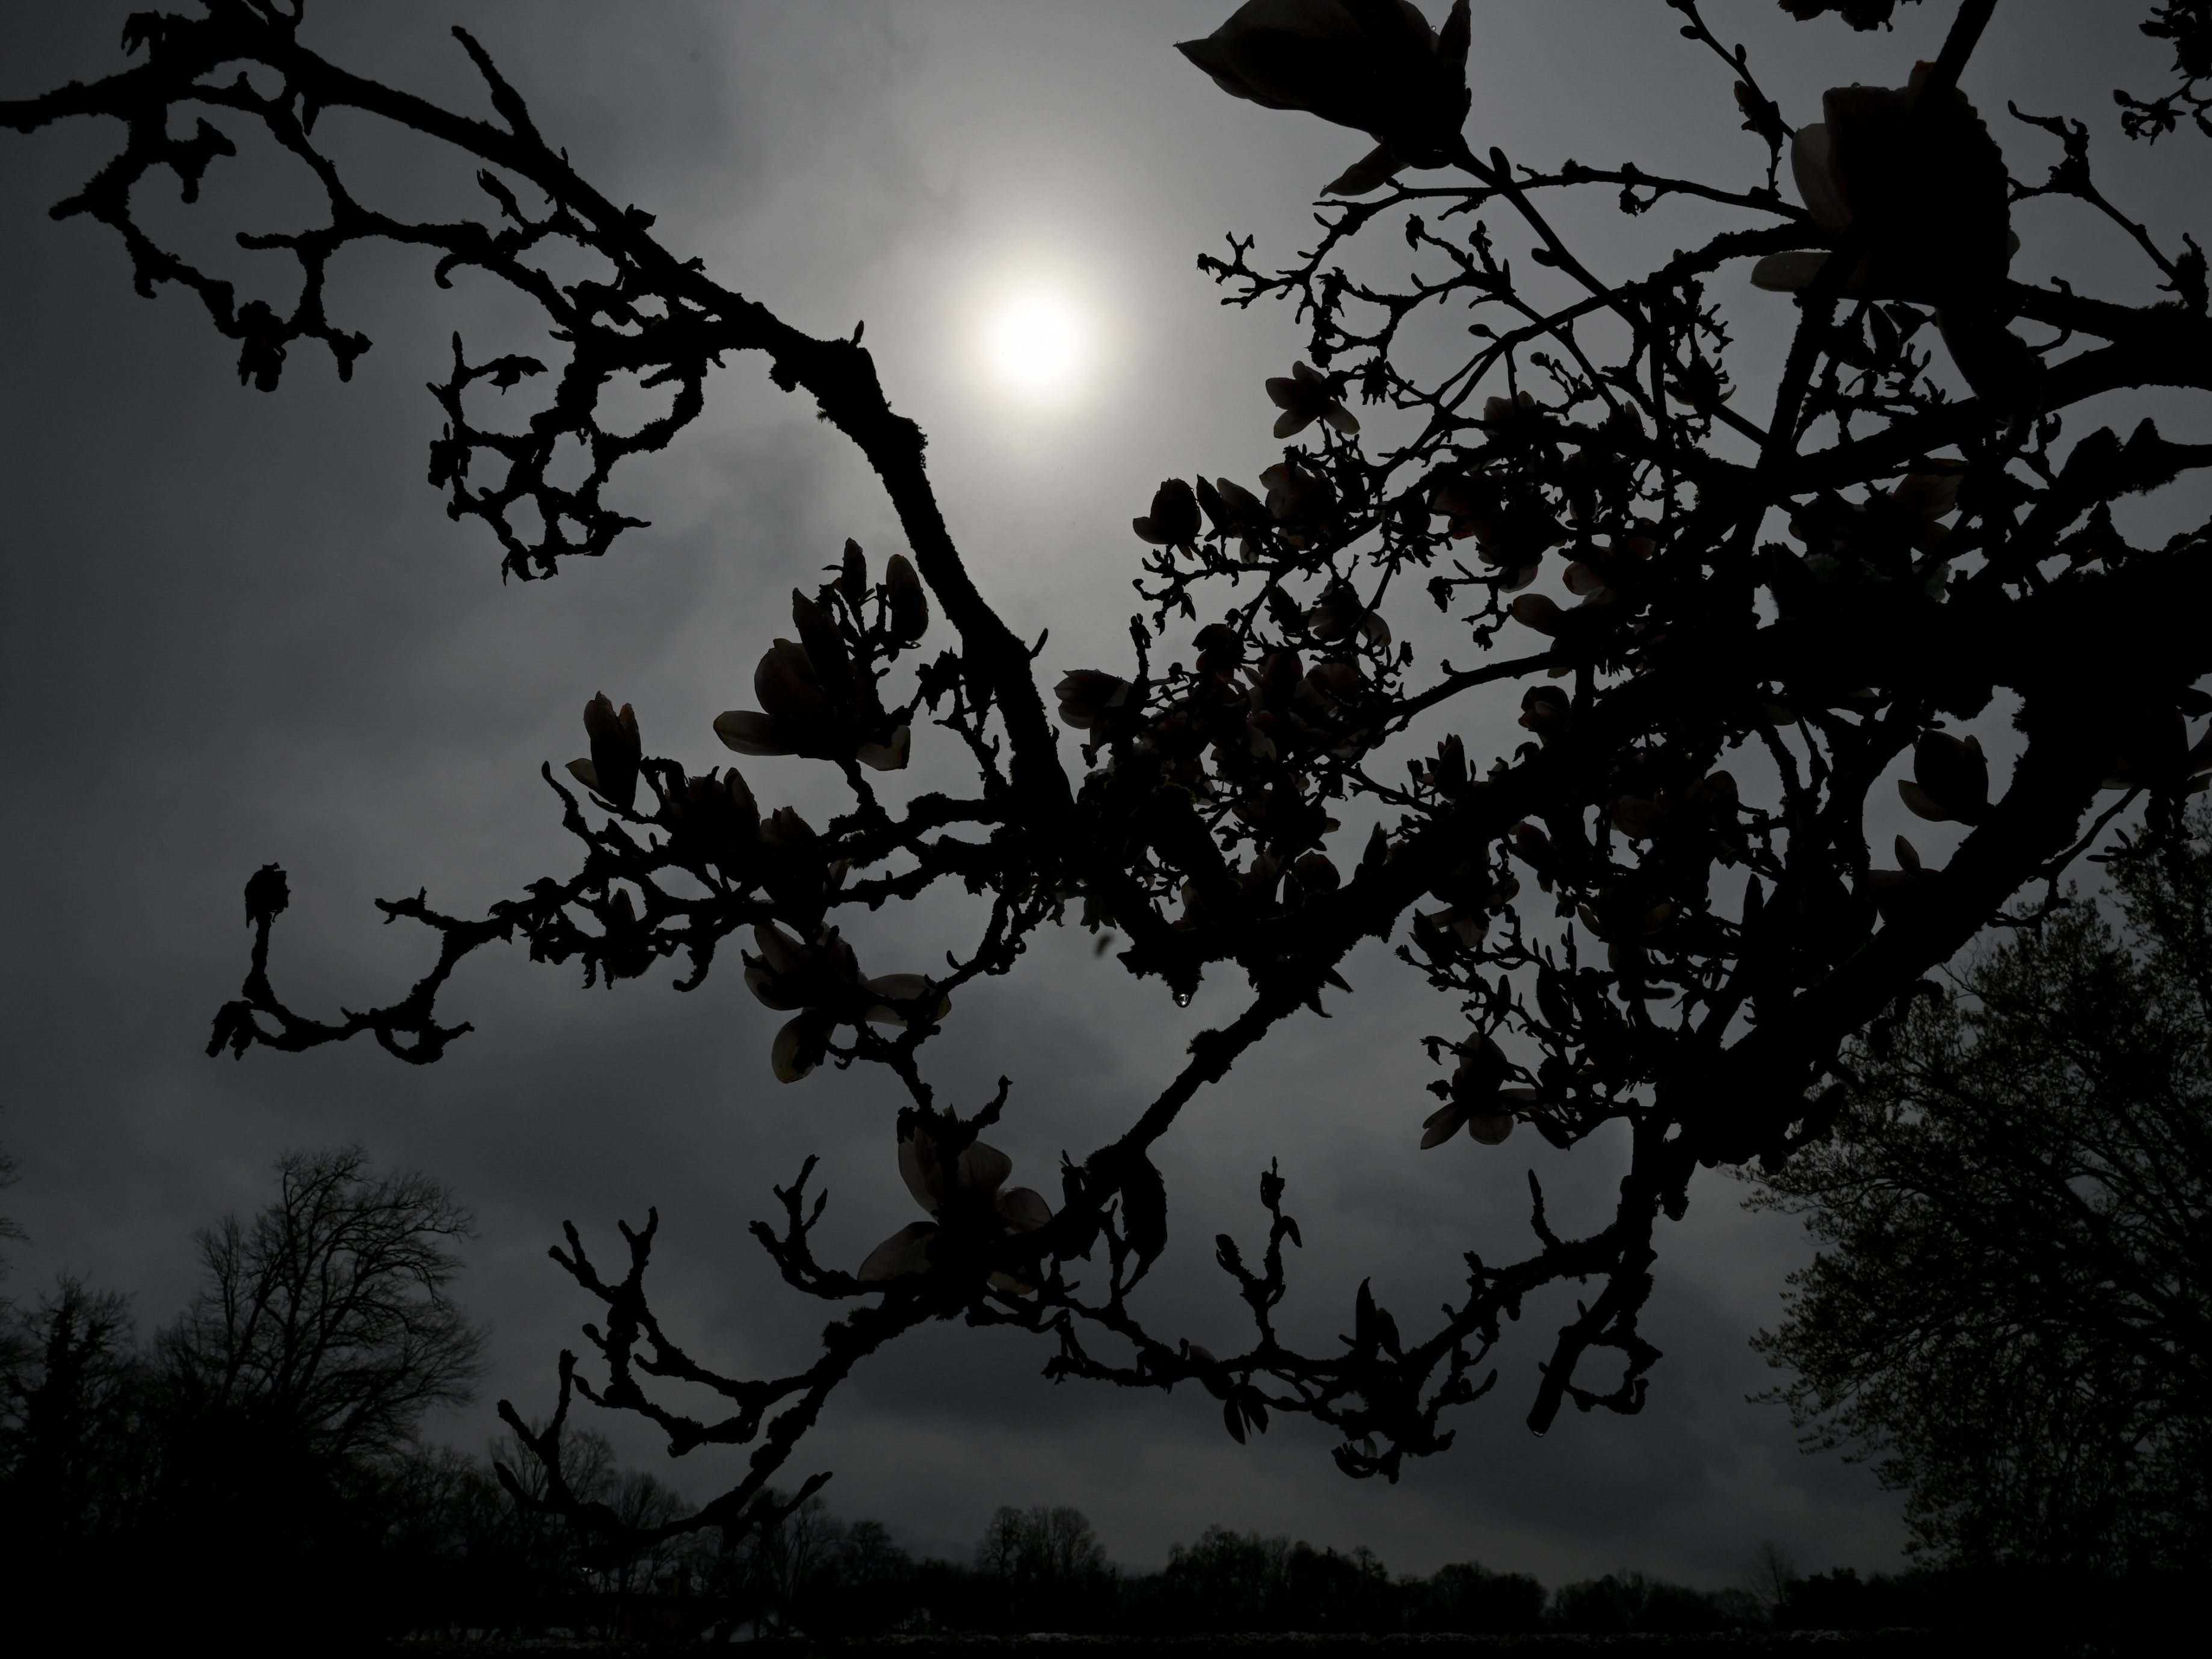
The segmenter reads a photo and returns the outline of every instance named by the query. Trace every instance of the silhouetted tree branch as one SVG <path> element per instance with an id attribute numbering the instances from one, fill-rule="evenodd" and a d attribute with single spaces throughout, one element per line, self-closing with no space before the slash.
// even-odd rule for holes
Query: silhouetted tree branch
<path id="1" fill-rule="evenodd" d="M 139 288 L 177 283 L 240 346 L 240 373 L 275 387 L 295 345 L 332 353 L 341 374 L 368 348 L 325 316 L 323 273 L 356 242 L 393 241 L 503 280 L 544 311 L 557 365 L 516 356 L 474 363 L 457 340 L 430 480 L 456 515 L 482 519 L 525 579 L 553 574 L 564 555 L 602 555 L 631 523 L 601 491 L 628 457 L 665 447 L 702 408 L 708 374 L 732 353 L 761 352 L 779 386 L 811 396 L 879 477 L 912 551 L 876 567 L 854 545 L 793 604 L 793 635 L 759 661 L 757 707 L 723 714 L 717 732 L 744 755 L 797 754 L 836 769 L 852 805 L 823 827 L 765 811 L 736 770 L 691 776 L 648 751 L 633 710 L 596 697 L 570 769 L 586 799 L 547 770 L 581 856 L 478 919 L 434 909 L 424 894 L 382 907 L 440 939 L 433 971 L 397 1002 L 319 1021 L 289 1009 L 267 971 L 281 872 L 258 875 L 246 894 L 253 952 L 242 996 L 221 1012 L 210 1048 L 294 1049 L 370 1035 L 404 1057 L 430 1061 L 465 1030 L 436 1007 L 451 969 L 488 944 L 526 945 L 534 960 L 580 963 L 586 983 L 635 978 L 680 955 L 681 989 L 711 973 L 727 941 L 757 996 L 793 1016 L 774 1045 L 776 1075 L 793 1083 L 823 1066 L 883 1065 L 907 1095 L 896 1126 L 900 1166 L 927 1218 L 910 1223 L 853 1273 L 823 1266 L 810 1162 L 757 1232 L 794 1288 L 852 1304 L 805 1369 L 779 1379 L 725 1377 L 690 1357 L 652 1316 L 645 1281 L 655 1224 L 623 1228 L 629 1261 L 609 1279 L 573 1230 L 555 1258 L 606 1310 L 589 1328 L 605 1379 L 562 1356 L 558 1410 L 540 1430 L 507 1420 L 547 1467 L 537 1502 L 645 1538 L 756 1516 L 823 1403 L 857 1363 L 928 1318 L 1018 1325 L 1050 1339 L 1049 1371 L 1146 1388 L 1195 1382 L 1238 1438 L 1292 1411 L 1331 1425 L 1348 1473 L 1393 1476 L 1451 1442 L 1443 1418 L 1491 1388 L 1499 1322 L 1569 1280 L 1589 1286 L 1559 1334 L 1528 1414 L 1546 1428 L 1561 1407 L 1634 1412 L 1658 1353 L 1639 1332 L 1661 1215 L 1680 1217 L 1699 1166 L 1755 1160 L 1776 1170 L 1830 1130 L 1843 1045 L 1972 939 L 2027 883 L 2055 881 L 2100 790 L 2138 794 L 2153 823 L 2168 823 L 2212 750 L 2188 733 L 2212 665 L 2206 527 L 2153 547 L 2130 545 L 2113 504 L 2197 472 L 2212 456 L 2148 422 L 2065 438 L 2083 399 L 2149 386 L 2212 390 L 2204 258 L 2106 202 L 2090 180 L 2087 130 L 2022 115 L 2021 145 L 2057 142 L 2056 169 L 2038 186 L 2014 179 L 1980 115 L 1956 90 L 1996 0 L 1966 0 L 1937 58 L 1897 87 L 1832 90 L 1794 126 L 1691 0 L 1665 0 L 1753 144 L 1750 183 L 1652 176 L 1634 164 L 1534 167 L 1466 137 L 1466 0 L 1437 28 L 1401 0 L 1255 0 L 1184 52 L 1225 91 L 1359 130 L 1376 146 L 1330 186 L 1315 248 L 1281 270 L 1258 264 L 1249 239 L 1200 260 L 1233 306 L 1286 301 L 1309 331 L 1305 361 L 1268 385 L 1284 455 L 1254 489 L 1232 479 L 1166 480 L 1134 521 L 1142 562 L 1128 659 L 1054 686 L 1059 718 L 1082 736 L 1082 769 L 1066 764 L 1038 688 L 1035 652 L 977 588 L 934 499 L 920 429 L 891 408 L 859 335 L 811 338 L 663 246 L 648 215 L 592 190 L 538 130 L 520 95 L 464 31 L 496 119 L 456 114 L 337 67 L 301 42 L 300 9 L 209 0 L 204 15 L 133 18 L 109 78 L 0 107 L 0 123 L 27 132 L 83 114 L 124 123 L 116 157 L 60 207 L 123 237 Z M 1364 939 L 1398 940 L 1398 957 L 1459 1008 L 1455 1029 L 1428 1038 L 1437 1105 L 1423 1145 L 1517 1128 L 1572 1147 L 1612 1123 L 1632 1146 L 1614 1214 L 1582 1237 L 1558 1233 L 1532 1189 L 1534 1249 L 1516 1261 L 1468 1257 L 1465 1297 L 1425 1332 L 1405 1332 L 1363 1285 L 1342 1349 L 1295 1351 L 1270 1318 L 1299 1238 L 1279 1173 L 1262 1177 L 1268 1233 L 1256 1268 L 1231 1239 L 1216 1244 L 1255 1321 L 1252 1346 L 1221 1357 L 1153 1332 L 1133 1295 L 1168 1238 L 1167 1195 L 1151 1152 L 1185 1107 L 1284 1024 L 1347 988 L 1340 965 Z M 1128 940 L 1121 964 L 1188 1004 L 1210 975 L 1248 988 L 1127 1131 L 1060 1170 L 1057 1209 L 979 1135 L 1011 1090 L 963 1116 L 939 1101 L 921 1064 L 961 990 L 1012 969 L 1036 931 L 1071 919 Z M 244 237 L 303 278 L 289 313 L 201 271 L 150 236 L 132 191 L 161 168 L 191 198 L 207 169 L 257 128 L 319 181 L 325 225 Z M 696 1514 L 640 1528 L 562 1480 L 556 1441 L 572 1396 L 640 1413 L 682 1449 L 709 1442 L 756 1446 L 750 1473 Z M 313 135 L 335 107 L 441 140 L 479 179 L 481 220 L 404 221 L 356 200 Z M 2012 210 L 2048 193 L 2097 207 L 2169 296 L 2148 306 L 2013 276 Z M 856 909 L 957 885 L 987 914 L 944 969 L 865 974 L 841 929 Z M 1732 226 L 1644 271 L 1567 240 L 1553 204 L 1601 191 L 1629 216 L 1678 197 L 1735 216 Z M 1905 803 L 1969 827 L 1941 870 L 1900 842 L 1894 868 L 1876 862 L 1865 829 L 1870 793 L 1908 762 Z M 2161 9 L 2151 26 L 2177 41 L 2181 87 L 2161 101 L 2126 102 L 2126 129 L 2153 139 L 2199 112 L 2202 8 Z M 1793 302 L 1799 322 L 1773 384 L 1756 395 L 1730 366 L 1731 312 Z M 948 733 L 954 790 L 893 812 L 868 777 Z M 1418 664 L 1385 611 L 1421 595 L 1465 630 L 1469 665 Z M 2008 780 L 1954 727 L 2014 700 L 2025 746 Z M 1516 687 L 1527 740 L 1510 754 L 1469 752 L 1493 687 Z M 632 432 L 603 423 L 601 399 L 622 385 L 663 389 L 665 410 Z M 1459 357 L 1415 345 L 1412 320 L 1447 312 L 1471 343 Z M 702 1384 L 730 1403 L 709 1422 L 664 1404 L 653 1385 Z M 1890 0 L 1790 1 L 1864 29 L 1887 21 Z M 495 425 L 488 393 L 552 383 L 534 413 Z M 600 276 L 563 283 L 550 255 L 582 252 Z M 1404 740 L 1417 720 L 1461 727 L 1418 756 Z M 583 480 L 552 483 L 556 452 L 581 447 Z M 935 599 L 954 638 L 918 656 Z M 1408 274 L 1394 287 L 1375 270 L 1399 237 Z M 1331 839 L 1348 815 L 1373 826 L 1357 850 Z"/>

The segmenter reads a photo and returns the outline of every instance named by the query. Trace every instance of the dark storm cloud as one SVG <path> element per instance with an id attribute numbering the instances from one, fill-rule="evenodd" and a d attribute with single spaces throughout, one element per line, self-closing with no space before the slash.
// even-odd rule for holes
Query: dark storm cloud
<path id="1" fill-rule="evenodd" d="M 42 215 L 105 152 L 69 131 L 2 145 L 0 481 L 8 505 L 10 909 L 3 1138 L 23 1157 L 21 1286 L 67 1266 L 138 1291 L 149 1323 L 185 1293 L 192 1227 L 259 1200 L 277 1151 L 352 1140 L 447 1177 L 483 1218 L 470 1295 L 499 1322 L 487 1404 L 441 1430 L 472 1444 L 501 1393 L 537 1409 L 584 1307 L 542 1255 L 570 1216 L 604 1251 L 615 1218 L 660 1206 L 663 1313 L 713 1363 L 766 1369 L 805 1355 L 823 1310 L 786 1296 L 744 1228 L 814 1150 L 835 1194 L 821 1249 L 851 1261 L 916 1213 L 892 1169 L 887 1091 L 862 1076 L 777 1088 L 764 1059 L 774 1022 L 726 972 L 681 998 L 660 977 L 607 994 L 512 957 L 472 964 L 450 1005 L 479 1028 L 436 1067 L 411 1070 L 367 1048 L 210 1063 L 199 1045 L 245 963 L 240 885 L 266 859 L 289 868 L 295 904 L 277 934 L 279 983 L 303 1006 L 360 1006 L 420 972 L 424 939 L 377 925 L 368 900 L 428 886 L 448 908 L 476 908 L 570 861 L 537 766 L 582 751 L 578 710 L 595 690 L 636 704 L 654 748 L 714 764 L 711 715 L 738 703 L 789 591 L 855 534 L 880 558 L 900 542 L 858 458 L 743 362 L 713 386 L 708 417 L 631 478 L 626 501 L 655 526 L 550 583 L 501 586 L 484 538 L 449 524 L 421 476 L 448 331 L 526 350 L 528 318 L 479 282 L 440 295 L 418 259 L 378 252 L 343 271 L 333 308 L 379 343 L 346 388 L 304 353 L 273 398 L 238 388 L 228 350 L 178 295 L 135 301 L 110 238 Z M 923 418 L 951 526 L 1018 629 L 1054 631 L 1044 667 L 1118 662 L 1133 514 L 1169 472 L 1255 472 L 1269 456 L 1261 376 L 1282 373 L 1302 337 L 1281 314 L 1221 313 L 1189 260 L 1233 228 L 1282 253 L 1306 234 L 1309 194 L 1357 155 L 1357 137 L 1224 100 L 1169 50 L 1229 9 L 1154 0 L 597 4 L 319 3 L 311 26 L 326 52 L 432 95 L 472 106 L 480 93 L 443 25 L 466 20 L 596 183 L 659 214 L 666 241 L 810 330 L 842 332 L 863 317 L 895 401 Z M 1498 1395 L 1461 1418 L 1459 1446 L 1393 1489 L 1347 1484 L 1298 1425 L 1237 1449 L 1203 1401 L 1048 1388 L 1021 1340 L 936 1328 L 863 1369 L 804 1462 L 839 1470 L 832 1499 L 926 1546 L 965 1549 L 999 1502 L 1079 1504 L 1123 1560 L 1153 1563 L 1210 1520 L 1375 1548 L 1401 1571 L 1471 1557 L 1558 1578 L 1635 1564 L 1715 1583 L 1769 1535 L 1811 1561 L 1890 1565 L 1900 1533 L 1866 1471 L 1798 1457 L 1746 1346 L 1802 1243 L 1714 1176 L 1668 1243 L 1651 1330 L 1668 1354 L 1641 1419 L 1569 1417 L 1540 1442 L 1520 1425 L 1548 1328 L 1534 1314 L 1501 1352 Z M 1308 1019 L 1199 1107 L 1165 1158 L 1185 1273 L 1154 1291 L 1164 1328 L 1229 1340 L 1232 1301 L 1204 1265 L 1213 1231 L 1255 1232 L 1257 1170 L 1279 1157 L 1309 1244 L 1285 1319 L 1312 1336 L 1338 1328 L 1360 1278 L 1409 1317 L 1454 1293 L 1462 1249 L 1516 1248 L 1534 1164 L 1561 1217 L 1601 1214 L 1620 1172 L 1613 1150 L 1414 1148 L 1428 1076 L 1414 1040 L 1452 1021 L 1376 957 L 1328 1023 Z M 1662 5 L 1589 3 L 1480 8 L 1475 137 L 1522 153 L 1751 174 L 1759 155 Z M 1228 990 L 1168 1010 L 1071 933 L 1043 939 L 1018 977 L 963 994 L 935 1060 L 951 1099 L 971 1104 L 1002 1070 L 1017 1080 L 1005 1146 L 1038 1185 L 1156 1088 Z M 1083 285 L 1100 319 L 1099 396 L 1051 420 L 993 406 L 975 392 L 977 295 L 1025 263 Z M 1841 80 L 1898 81 L 1942 23 L 1939 6 L 1886 38 L 1787 29 L 1766 4 L 1722 9 L 1794 112 Z M 2155 57 L 2118 35 L 2088 71 L 2053 0 L 2007 8 L 1976 72 L 2033 104 L 2087 110 Z M 3 27 L 6 96 L 106 71 L 125 5 L 15 8 Z M 463 200 L 468 174 L 365 130 L 346 140 L 370 183 L 411 200 Z M 964 913 L 939 904 L 855 928 L 876 972 L 933 962 Z M 288 185 L 252 161 L 211 191 L 203 225 L 263 223 Z M 1590 234 L 1619 255 L 1686 240 L 1695 219 L 1622 223 L 1593 212 Z M 826 800 L 801 767 L 748 767 L 764 799 Z M 1789 310 L 1737 304 L 1754 352 L 1784 339 Z M 2057 267 L 2093 259 L 2081 226 L 2060 216 Z M 684 1465 L 673 1477 L 702 1497 L 720 1469 Z"/>

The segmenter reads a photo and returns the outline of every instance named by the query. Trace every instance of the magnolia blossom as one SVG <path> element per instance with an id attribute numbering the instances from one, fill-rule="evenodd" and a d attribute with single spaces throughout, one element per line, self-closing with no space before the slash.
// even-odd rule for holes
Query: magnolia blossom
<path id="1" fill-rule="evenodd" d="M 1449 518 L 1451 536 L 1456 540 L 1474 538 L 1482 560 L 1504 572 L 1503 591 L 1511 593 L 1528 586 L 1537 576 L 1546 551 L 1565 538 L 1567 532 L 1538 495 L 1528 494 L 1510 501 L 1498 480 L 1481 470 L 1448 476 L 1431 488 L 1429 504 L 1431 513 Z"/>
<path id="2" fill-rule="evenodd" d="M 1287 542 L 1301 550 L 1328 535 L 1336 524 L 1337 500 L 1334 489 L 1324 474 L 1286 460 L 1267 468 L 1260 477 L 1267 492 L 1265 504 Z"/>
<path id="3" fill-rule="evenodd" d="M 1842 288 L 1844 295 L 1948 302 L 1986 291 L 2002 280 L 2017 242 L 2009 231 L 2007 175 L 2000 150 L 1969 102 L 1954 88 L 1936 109 L 1918 110 L 1920 90 L 1932 65 L 1921 63 L 1904 88 L 1846 86 L 1823 94 L 1823 121 L 1800 127 L 1791 143 L 1791 166 L 1798 191 L 1817 226 L 1834 238 L 1855 232 L 1858 257 Z M 1766 256 L 1753 270 L 1753 284 L 1779 292 L 1808 287 L 1827 260 L 1824 252 L 1797 251 Z"/>
<path id="4" fill-rule="evenodd" d="M 1042 1228 L 1053 1218 L 1050 1206 L 1040 1194 L 1025 1187 L 1000 1191 L 1012 1171 L 1012 1161 L 1005 1153 L 981 1141 L 972 1142 L 952 1160 L 945 1158 L 934 1138 L 918 1126 L 900 1139 L 897 1165 L 911 1194 L 933 1219 L 905 1226 L 872 1250 L 857 1273 L 863 1282 L 884 1283 L 928 1271 L 935 1241 L 947 1231 L 1009 1237 Z M 993 1273 L 990 1282 L 996 1288 L 1021 1294 L 1036 1288 L 1005 1273 Z"/>
<path id="5" fill-rule="evenodd" d="M 1511 1134 L 1516 1110 L 1538 1098 L 1533 1088 L 1504 1086 L 1504 1079 L 1511 1073 L 1511 1066 L 1493 1040 L 1486 1036 L 1464 1058 L 1450 1080 L 1449 1103 L 1425 1119 L 1421 1147 L 1425 1150 L 1442 1145 L 1465 1127 L 1470 1139 L 1487 1146 L 1501 1144 Z"/>
<path id="6" fill-rule="evenodd" d="M 1248 566 L 1258 563 L 1266 535 L 1273 528 L 1273 519 L 1266 504 L 1252 493 L 1224 477 L 1210 483 L 1201 477 L 1196 484 L 1196 499 L 1218 534 L 1239 536 L 1241 561 Z"/>
<path id="7" fill-rule="evenodd" d="M 1358 194 L 1377 188 L 1403 168 L 1443 166 L 1463 146 L 1459 134 L 1470 103 L 1465 69 L 1470 35 L 1469 0 L 1455 0 L 1440 35 L 1410 0 L 1249 0 L 1208 38 L 1180 43 L 1178 49 L 1227 93 L 1270 108 L 1299 110 L 1367 133 L 1378 147 L 1326 187 L 1334 193 Z"/>
<path id="8" fill-rule="evenodd" d="M 1355 634 L 1370 645 L 1387 647 L 1392 638 L 1389 625 L 1381 614 L 1368 608 L 1350 583 L 1339 579 L 1328 586 L 1305 618 L 1309 629 L 1320 640 L 1333 641 L 1348 639 Z"/>
<path id="9" fill-rule="evenodd" d="M 826 1058 L 827 1043 L 837 1025 L 871 1023 L 905 1027 L 915 1015 L 932 1024 L 949 1014 L 951 1003 L 925 975 L 908 973 L 864 978 L 850 946 L 833 927 L 810 944 L 794 938 L 770 922 L 754 928 L 760 956 L 744 955 L 746 985 L 764 1006 L 780 1012 L 799 1011 L 779 1031 L 772 1047 L 772 1065 L 780 1081 L 794 1082 L 807 1075 Z"/>
<path id="10" fill-rule="evenodd" d="M 1914 778 L 1899 781 L 1899 790 L 1905 805 L 1917 816 L 1929 821 L 1977 823 L 1987 813 L 1990 782 L 1988 763 L 1978 739 L 1971 735 L 1962 738 L 1939 732 L 1923 735 L 1914 747 Z"/>
<path id="11" fill-rule="evenodd" d="M 591 750 L 590 757 L 568 762 L 568 769 L 579 781 L 608 802 L 626 812 L 634 805 L 639 780 L 641 745 L 638 724 L 631 706 L 625 703 L 618 713 L 603 691 L 587 703 L 583 717 Z"/>
<path id="12" fill-rule="evenodd" d="M 877 770 L 902 769 L 910 757 L 912 733 L 909 725 L 892 725 L 876 710 L 873 720 L 867 717 L 873 693 L 862 694 L 849 679 L 849 667 L 841 655 L 817 657 L 805 644 L 778 637 L 757 665 L 753 686 L 762 709 L 726 711 L 715 718 L 713 729 L 732 751 L 750 756 L 807 755 L 821 758 L 855 760 Z M 823 665 L 834 662 L 848 670 L 842 696 L 833 696 Z"/>
<path id="13" fill-rule="evenodd" d="M 1135 689 L 1130 681 L 1102 671 L 1068 671 L 1054 689 L 1060 720 L 1079 732 L 1105 727 L 1128 706 Z"/>
<path id="14" fill-rule="evenodd" d="M 2179 788 L 2197 792 L 2207 787 L 2198 780 L 2212 768 L 2212 730 L 2191 746 L 2182 710 L 2170 704 L 2129 708 L 2124 703 L 2108 709 L 2117 749 L 2111 769 L 2100 786 L 2106 789 Z"/>
<path id="15" fill-rule="evenodd" d="M 1283 411 L 1273 425 L 1273 435 L 1279 440 L 1295 436 L 1318 418 L 1342 434 L 1350 435 L 1358 433 L 1360 424 L 1339 398 L 1329 381 L 1301 360 L 1293 364 L 1291 377 L 1272 377 L 1266 381 L 1266 390 L 1275 406 Z"/>
<path id="16" fill-rule="evenodd" d="M 762 838 L 762 817 L 755 797 L 736 768 L 729 768 L 726 775 L 714 769 L 702 777 L 687 778 L 684 790 L 666 803 L 663 814 L 678 846 L 726 867 L 741 861 Z"/>
<path id="17" fill-rule="evenodd" d="M 1139 538 L 1156 545 L 1171 546 L 1188 556 L 1195 556 L 1195 544 L 1200 527 L 1198 501 L 1189 483 L 1178 477 L 1162 481 L 1152 499 L 1149 514 L 1132 520 L 1133 528 Z"/>

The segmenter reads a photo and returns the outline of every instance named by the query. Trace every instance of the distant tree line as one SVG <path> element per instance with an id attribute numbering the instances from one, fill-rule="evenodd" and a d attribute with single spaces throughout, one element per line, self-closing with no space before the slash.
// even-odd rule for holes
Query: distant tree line
<path id="1" fill-rule="evenodd" d="M 550 1464 L 509 1431 L 476 1457 L 422 1437 L 428 1413 L 471 1398 L 484 1338 L 450 1294 L 472 1219 L 440 1182 L 412 1171 L 381 1173 L 350 1148 L 281 1160 L 276 1199 L 247 1221 L 230 1218 L 198 1235 L 202 1281 L 181 1315 L 141 1342 L 127 1297 L 64 1276 L 44 1294 L 0 1307 L 0 1556 L 9 1566 L 9 1629 L 218 1631 L 235 1644 L 313 1632 L 318 1651 L 406 1635 L 862 1638 L 889 1633 L 1657 1633 L 2085 1622 L 2105 1629 L 2173 1613 L 2188 1580 L 1951 1557 L 1951 1567 L 1863 1577 L 1848 1569 L 1803 1576 L 1781 1549 L 1765 1546 L 1739 1586 L 1709 1592 L 1629 1571 L 1556 1587 L 1464 1560 L 1424 1577 L 1392 1574 L 1374 1553 L 1211 1527 L 1149 1573 L 1115 1567 L 1089 1520 L 1074 1507 L 999 1508 L 966 1562 L 915 1558 L 878 1521 L 840 1519 L 819 1495 L 763 1492 L 738 1523 L 670 1532 L 694 1507 L 653 1474 L 623 1467 L 604 1435 L 568 1425 Z M 580 1504 L 611 1514 L 615 1527 L 588 1529 L 545 1498 L 555 1473 Z"/>

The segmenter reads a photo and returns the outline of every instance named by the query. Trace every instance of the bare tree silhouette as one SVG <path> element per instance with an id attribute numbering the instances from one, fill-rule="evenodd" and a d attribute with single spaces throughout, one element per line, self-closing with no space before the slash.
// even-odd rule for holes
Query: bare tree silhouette
<path id="1" fill-rule="evenodd" d="M 2212 1557 L 2212 1241 L 2204 1221 L 2212 1210 L 2212 815 L 2198 810 L 2188 836 L 2127 848 L 2110 856 L 2124 932 L 2085 904 L 1972 962 L 1952 992 L 1936 991 L 1847 1056 L 1854 1083 L 1833 1138 L 1762 1180 L 1753 1201 L 1803 1217 L 1821 1252 L 1793 1281 L 1787 1316 L 1759 1345 L 1789 1378 L 1778 1389 L 1813 1446 L 1870 1457 L 1886 1486 L 1908 1493 L 1906 1515 L 1920 1549 L 1953 1565 L 2005 1565 L 2106 1574 L 2160 1570 L 2202 1575 Z"/>

